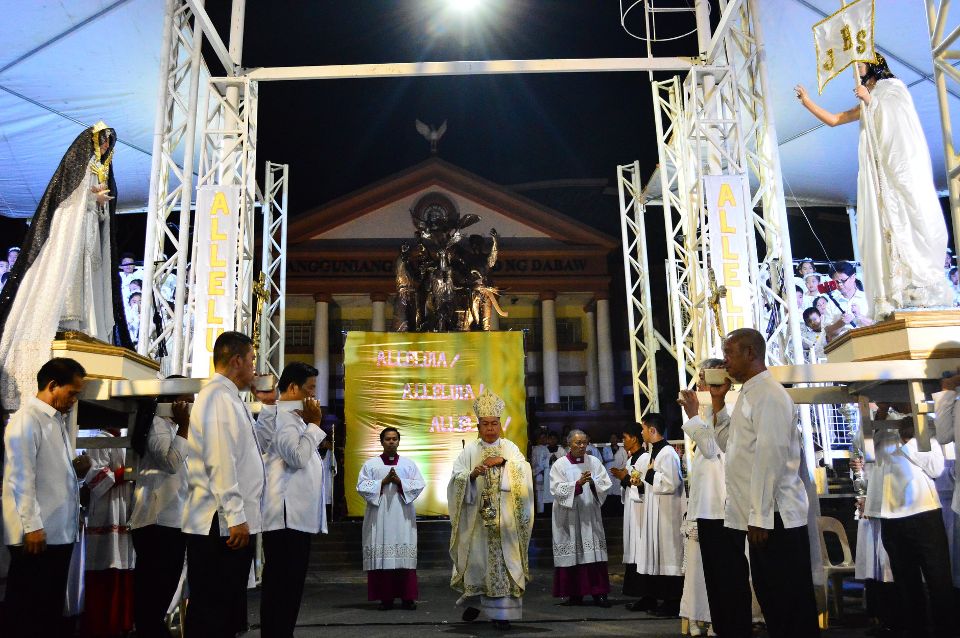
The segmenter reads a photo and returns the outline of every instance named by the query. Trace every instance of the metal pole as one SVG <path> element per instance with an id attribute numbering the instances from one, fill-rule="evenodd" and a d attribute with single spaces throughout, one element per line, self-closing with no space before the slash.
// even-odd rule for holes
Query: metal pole
<path id="1" fill-rule="evenodd" d="M 769 97 L 770 92 L 766 64 L 766 53 L 759 13 L 759 0 L 748 0 L 752 30 L 757 51 L 757 70 L 763 104 L 765 121 L 762 140 L 765 148 L 761 149 L 768 157 L 770 186 L 773 190 L 764 206 L 765 217 L 774 225 L 779 227 L 782 269 L 792 268 L 793 259 L 788 222 L 783 194 L 782 177 L 779 160 L 779 148 L 773 113 L 770 108 Z M 788 290 L 785 303 L 788 323 L 789 346 L 795 362 L 803 362 L 803 351 L 800 330 L 800 313 Z M 815 461 L 811 419 L 808 410 L 801 410 L 801 423 L 806 462 L 810 478 L 814 477 Z M 772 281 L 775 275 L 771 272 Z"/>
<path id="2" fill-rule="evenodd" d="M 954 238 L 954 251 L 960 251 L 960 179 L 957 174 L 960 169 L 960 162 L 954 146 L 950 116 L 950 109 L 945 74 L 941 65 L 948 64 L 948 54 L 955 58 L 957 51 L 944 51 L 941 45 L 946 20 L 950 7 L 950 0 L 942 0 L 938 11 L 933 0 L 926 0 L 926 5 L 933 57 L 933 68 L 938 100 L 945 161 L 945 165 Z"/>
<path id="3" fill-rule="evenodd" d="M 178 235 L 178 252 L 177 256 L 173 335 L 170 356 L 172 366 L 171 373 L 182 374 L 182 366 L 184 342 L 184 324 L 186 276 L 189 255 L 190 239 L 191 213 L 194 189 L 193 180 L 196 128 L 198 112 L 198 95 L 200 72 L 202 60 L 202 31 L 195 27 L 191 65 L 188 99 L 188 109 L 185 122 L 183 166 L 181 185 L 181 196 Z M 201 7 L 204 0 L 197 0 Z"/>
<path id="4" fill-rule="evenodd" d="M 143 278 L 140 329 L 138 340 L 138 352 L 143 355 L 149 355 L 150 328 L 152 323 L 154 263 L 157 259 L 156 248 L 156 229 L 158 212 L 159 192 L 161 185 L 161 159 L 162 144 L 166 129 L 168 76 L 170 72 L 174 14 L 177 0 L 167 0 L 165 9 L 161 53 L 160 84 L 157 95 L 151 162 L 150 185 L 148 196 L 148 214 L 144 250 L 144 273 Z"/>
<path id="5" fill-rule="evenodd" d="M 857 210 L 855 206 L 846 206 L 850 227 L 854 259 L 859 265 L 861 262 L 861 257 L 858 238 L 857 213 Z"/>

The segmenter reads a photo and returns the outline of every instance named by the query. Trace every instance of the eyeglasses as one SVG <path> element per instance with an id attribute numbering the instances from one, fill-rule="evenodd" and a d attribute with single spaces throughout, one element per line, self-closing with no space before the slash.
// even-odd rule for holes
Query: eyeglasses
<path id="1" fill-rule="evenodd" d="M 852 280 L 852 276 L 848 276 L 848 277 L 838 281 L 838 285 L 845 285 L 851 278 Z"/>

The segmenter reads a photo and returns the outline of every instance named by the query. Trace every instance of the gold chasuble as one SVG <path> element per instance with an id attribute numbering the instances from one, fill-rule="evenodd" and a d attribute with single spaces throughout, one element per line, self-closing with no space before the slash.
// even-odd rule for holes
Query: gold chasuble
<path id="1" fill-rule="evenodd" d="M 479 439 L 467 444 L 455 462 L 447 493 L 451 524 L 450 556 L 454 564 L 450 587 L 463 594 L 460 603 L 469 597 L 481 596 L 482 607 L 489 617 L 510 620 L 519 619 L 521 608 L 520 599 L 529 580 L 528 547 L 533 524 L 533 491 L 530 465 L 515 444 L 501 437 L 492 444 Z M 506 459 L 504 466 L 490 468 L 487 474 L 470 479 L 471 471 L 489 457 L 499 457 Z"/>

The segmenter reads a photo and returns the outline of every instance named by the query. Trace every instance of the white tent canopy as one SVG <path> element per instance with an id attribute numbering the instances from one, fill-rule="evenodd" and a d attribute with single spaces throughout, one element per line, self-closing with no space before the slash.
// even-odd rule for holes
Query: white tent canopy
<path id="1" fill-rule="evenodd" d="M 65 149 L 81 130 L 101 119 L 117 130 L 120 140 L 115 157 L 120 209 L 143 209 L 147 203 L 163 19 L 162 0 L 34 0 L 30 2 L 0 0 L 6 19 L 0 55 L 0 113 L 0 215 L 30 217 Z M 836 205 L 855 204 L 857 126 L 831 128 L 822 126 L 795 100 L 792 88 L 799 81 L 815 92 L 816 80 L 811 25 L 839 8 L 839 0 L 763 0 L 763 23 L 773 107 L 779 137 L 785 189 L 788 200 Z M 930 76 L 932 66 L 924 6 L 920 1 L 876 0 L 876 41 L 895 73 L 909 85 L 930 145 L 937 188 L 946 188 L 941 130 L 935 88 Z M 826 108 L 839 111 L 854 106 L 852 71 L 832 81 L 819 101 Z M 951 96 L 951 109 L 960 110 L 960 96 Z"/>

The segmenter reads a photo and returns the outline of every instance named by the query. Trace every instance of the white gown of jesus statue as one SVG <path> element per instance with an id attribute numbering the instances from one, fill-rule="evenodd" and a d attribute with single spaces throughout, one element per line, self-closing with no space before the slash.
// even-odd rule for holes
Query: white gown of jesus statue
<path id="1" fill-rule="evenodd" d="M 856 64 L 864 84 L 855 89 L 863 105 L 838 114 L 830 113 L 812 101 L 803 87 L 798 85 L 795 90 L 802 104 L 820 120 L 831 126 L 861 120 L 858 150 L 859 166 L 857 192 L 858 247 L 860 251 L 865 295 L 875 320 L 882 320 L 898 309 L 953 306 L 953 298 L 942 269 L 948 240 L 944 216 L 935 190 L 930 154 L 919 118 L 908 88 L 891 73 L 884 58 L 878 54 L 876 64 Z"/>

